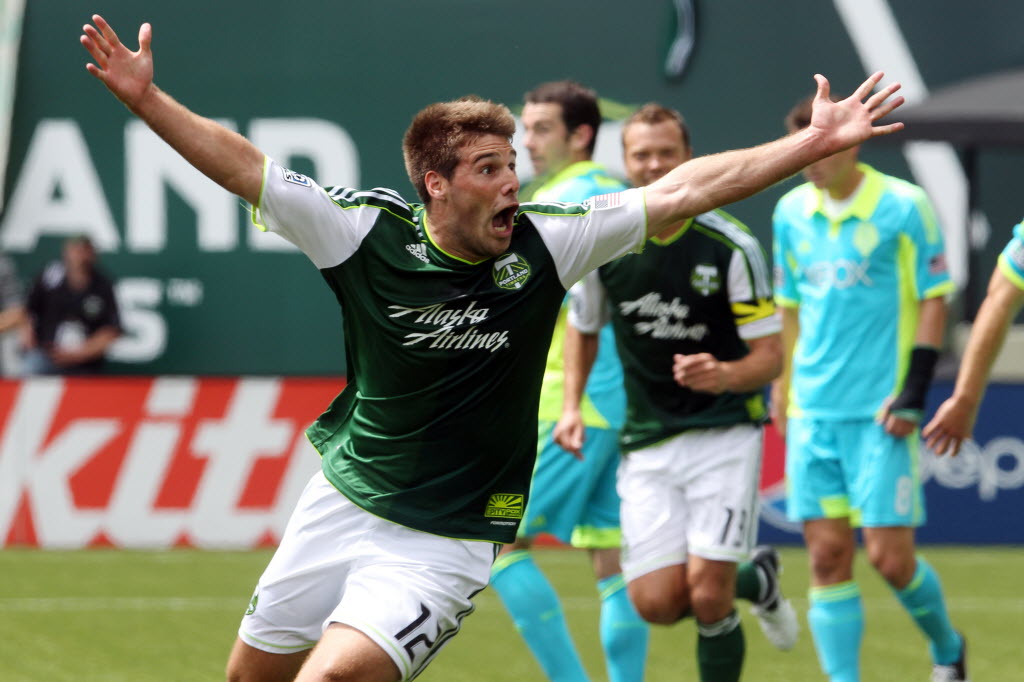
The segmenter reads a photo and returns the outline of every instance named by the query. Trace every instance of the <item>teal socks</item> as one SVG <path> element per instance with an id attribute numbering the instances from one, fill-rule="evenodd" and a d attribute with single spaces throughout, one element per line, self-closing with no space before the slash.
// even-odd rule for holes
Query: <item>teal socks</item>
<path id="1" fill-rule="evenodd" d="M 649 626 L 640 617 L 629 600 L 625 582 L 621 575 L 615 575 L 597 582 L 601 600 L 600 635 L 610 682 L 643 682 L 649 636 Z"/>
<path id="2" fill-rule="evenodd" d="M 811 588 L 809 592 L 810 608 L 808 614 L 808 620 L 821 666 L 832 682 L 859 682 L 859 656 L 864 626 L 864 619 L 859 586 L 853 580 L 832 585 Z"/>
<path id="3" fill-rule="evenodd" d="M 897 597 L 928 639 L 932 659 L 936 664 L 947 665 L 956 662 L 960 654 L 962 642 L 958 633 L 953 629 L 948 617 L 940 582 L 935 571 L 922 557 L 918 556 L 915 574 L 908 585 L 903 590 L 894 590 Z"/>
<path id="4" fill-rule="evenodd" d="M 547 676 L 553 682 L 588 682 L 588 678 L 569 633 L 557 595 L 551 585 L 526 551 L 516 551 L 499 557 L 492 568 L 491 584 L 499 594 L 515 625 Z"/>

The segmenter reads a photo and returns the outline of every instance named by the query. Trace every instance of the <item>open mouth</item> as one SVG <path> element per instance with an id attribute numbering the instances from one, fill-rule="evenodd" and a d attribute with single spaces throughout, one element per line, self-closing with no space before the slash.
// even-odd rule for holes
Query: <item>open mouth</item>
<path id="1" fill-rule="evenodd" d="M 515 216 L 519 205 L 513 204 L 498 212 L 492 219 L 492 227 L 502 232 L 512 231 Z"/>

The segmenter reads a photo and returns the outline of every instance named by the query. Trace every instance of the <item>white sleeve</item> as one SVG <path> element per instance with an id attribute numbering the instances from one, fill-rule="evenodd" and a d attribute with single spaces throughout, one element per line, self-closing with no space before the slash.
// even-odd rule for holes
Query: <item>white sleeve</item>
<path id="1" fill-rule="evenodd" d="M 568 317 L 569 322 L 582 333 L 589 334 L 597 334 L 610 318 L 606 290 L 600 279 L 597 270 L 593 270 L 569 289 L 570 303 Z"/>
<path id="2" fill-rule="evenodd" d="M 567 290 L 588 272 L 630 251 L 640 252 L 645 244 L 647 221 L 643 189 L 631 189 L 622 192 L 594 197 L 584 202 L 582 212 L 544 212 L 544 204 L 526 210 L 555 261 L 561 283 Z"/>
<path id="3" fill-rule="evenodd" d="M 264 166 L 263 182 L 258 205 L 253 207 L 252 222 L 261 229 L 277 233 L 302 250 L 319 269 L 329 268 L 344 262 L 354 253 L 375 222 L 380 209 L 370 206 L 361 206 L 347 210 L 338 205 L 325 190 L 309 177 L 284 168 L 267 157 Z"/>
<path id="4" fill-rule="evenodd" d="M 759 248 L 752 250 L 734 249 L 730 262 L 728 276 L 728 293 L 737 325 L 738 336 L 745 340 L 759 338 L 780 332 L 782 325 L 781 316 L 775 308 L 768 283 L 767 266 Z"/>

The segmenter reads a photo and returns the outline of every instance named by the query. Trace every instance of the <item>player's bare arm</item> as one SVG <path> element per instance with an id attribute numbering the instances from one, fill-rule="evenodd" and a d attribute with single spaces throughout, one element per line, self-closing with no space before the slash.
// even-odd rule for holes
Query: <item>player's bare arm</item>
<path id="1" fill-rule="evenodd" d="M 782 369 L 782 342 L 779 334 L 771 334 L 763 337 L 747 340 L 750 351 L 746 356 L 734 361 L 720 361 L 711 354 L 705 353 L 687 355 L 675 354 L 672 370 L 674 379 L 679 385 L 695 391 L 717 394 L 728 392 L 741 393 L 760 389 L 779 376 Z"/>
<path id="2" fill-rule="evenodd" d="M 252 204 L 257 204 L 262 181 L 264 155 L 244 137 L 192 112 L 158 88 L 153 81 L 152 26 L 146 22 L 139 29 L 139 50 L 134 52 L 121 43 L 113 28 L 99 15 L 92 15 L 94 25 L 85 25 L 80 41 L 95 61 L 86 65 L 87 70 L 100 81 L 133 113 L 141 119 L 184 158 L 213 181 Z"/>
<path id="3" fill-rule="evenodd" d="M 869 94 L 884 75 L 880 71 L 871 76 L 849 97 L 839 102 L 830 102 L 828 80 L 816 74 L 817 88 L 810 126 L 788 136 L 760 146 L 701 157 L 681 165 L 646 188 L 646 203 L 648 218 L 648 236 L 653 236 L 681 220 L 748 197 L 794 174 L 809 164 L 877 136 L 893 133 L 904 128 L 901 122 L 882 124 L 877 123 L 903 103 L 903 96 L 891 97 L 901 86 L 896 82 L 874 94 Z"/>
<path id="4" fill-rule="evenodd" d="M 938 455 L 948 452 L 954 457 L 958 454 L 963 441 L 971 437 L 986 385 L 993 363 L 1004 341 L 1009 325 L 1024 304 L 1024 293 L 997 269 L 991 278 L 987 295 L 978 312 L 963 355 L 952 396 L 943 403 L 922 433 L 929 448 Z"/>
<path id="5" fill-rule="evenodd" d="M 582 449 L 585 437 L 585 427 L 580 410 L 580 405 L 586 384 L 596 358 L 599 346 L 599 335 L 581 332 L 571 322 L 566 325 L 563 359 L 564 366 L 562 415 L 553 431 L 553 439 L 558 445 L 578 458 L 583 459 Z"/>
<path id="6" fill-rule="evenodd" d="M 792 373 L 792 367 L 795 348 L 799 333 L 799 315 L 798 308 L 779 306 L 783 323 L 781 338 L 782 346 L 782 367 L 779 377 L 772 382 L 770 402 L 770 415 L 778 433 L 785 438 L 786 426 L 786 413 L 788 405 L 788 395 Z"/>

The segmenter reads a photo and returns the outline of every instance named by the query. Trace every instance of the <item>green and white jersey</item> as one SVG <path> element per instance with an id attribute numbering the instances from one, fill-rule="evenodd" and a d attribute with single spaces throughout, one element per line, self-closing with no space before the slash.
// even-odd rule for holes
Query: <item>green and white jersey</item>
<path id="1" fill-rule="evenodd" d="M 624 452 L 644 448 L 687 430 L 765 421 L 767 415 L 762 392 L 712 394 L 696 392 L 678 385 L 672 376 L 673 354 L 710 353 L 723 362 L 741 358 L 749 352 L 745 340 L 779 333 L 782 324 L 772 301 L 772 288 L 766 257 L 760 244 L 744 225 L 722 211 L 710 211 L 686 222 L 675 235 L 665 240 L 651 239 L 643 253 L 610 262 L 572 288 L 570 322 L 584 333 L 596 333 L 610 315 L 625 376 L 627 416 L 621 444 Z"/>
<path id="2" fill-rule="evenodd" d="M 599 197 L 583 205 L 524 204 L 519 207 L 509 250 L 499 257 L 472 264 L 443 252 L 431 239 L 424 207 L 406 202 L 392 190 L 323 189 L 304 175 L 285 169 L 268 159 L 254 223 L 283 236 L 303 250 L 318 268 L 342 307 L 348 368 L 348 386 L 306 432 L 322 456 L 325 476 L 338 490 L 369 512 L 414 529 L 454 538 L 512 542 L 526 503 L 536 449 L 538 397 L 553 326 L 567 288 L 593 268 L 642 245 L 647 222 L 640 190 Z"/>

